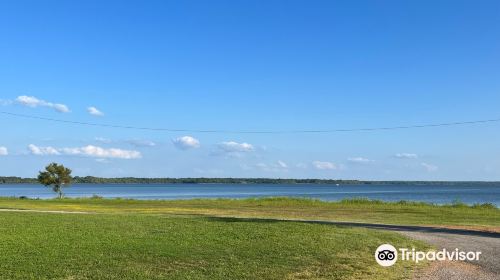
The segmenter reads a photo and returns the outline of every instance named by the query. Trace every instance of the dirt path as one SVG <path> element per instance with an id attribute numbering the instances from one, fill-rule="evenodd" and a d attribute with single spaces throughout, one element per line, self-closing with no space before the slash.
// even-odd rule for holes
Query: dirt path
<path id="1" fill-rule="evenodd" d="M 475 279 L 479 280 L 500 279 L 500 237 L 491 237 L 450 233 L 432 233 L 416 231 L 402 231 L 401 233 L 412 238 L 424 241 L 435 246 L 439 249 L 445 248 L 451 252 L 457 248 L 463 251 L 478 251 L 482 252 L 479 261 L 467 262 L 453 262 L 447 261 L 443 262 L 437 261 L 432 263 L 430 267 L 425 271 L 417 279 Z"/>

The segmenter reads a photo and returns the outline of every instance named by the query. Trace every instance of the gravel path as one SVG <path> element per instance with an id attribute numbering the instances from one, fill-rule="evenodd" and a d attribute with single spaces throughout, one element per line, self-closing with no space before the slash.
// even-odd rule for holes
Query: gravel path
<path id="1" fill-rule="evenodd" d="M 430 233 L 423 231 L 401 231 L 401 233 L 409 237 L 423 241 L 433 245 L 440 249 L 445 248 L 451 252 L 457 248 L 462 251 L 480 251 L 482 253 L 478 261 L 465 262 L 449 261 L 436 261 L 432 263 L 428 270 L 424 271 L 422 276 L 416 279 L 482 279 L 486 280 L 491 279 L 500 279 L 500 237 L 492 237 L 462 234 L 448 233 Z"/>
<path id="2" fill-rule="evenodd" d="M 483 269 L 479 266 L 471 264 L 464 262 L 460 262 L 442 261 L 440 262 L 434 262 L 425 270 L 420 272 L 419 275 L 414 278 L 414 280 L 451 280 L 455 279 L 462 280 L 496 280 L 500 279 L 498 273 L 494 273 Z"/>

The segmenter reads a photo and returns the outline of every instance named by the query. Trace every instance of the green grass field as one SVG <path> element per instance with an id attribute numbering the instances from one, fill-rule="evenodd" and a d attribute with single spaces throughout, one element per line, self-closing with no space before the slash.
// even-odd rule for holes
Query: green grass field
<path id="1" fill-rule="evenodd" d="M 499 225 L 500 210 L 490 206 L 437 206 L 409 203 L 387 203 L 359 200 L 330 203 L 311 200 L 281 199 L 153 201 L 91 199 L 30 200 L 26 199 L 0 198 L 0 209 L 58 210 L 88 212 L 84 214 L 72 213 L 0 212 L 0 279 L 407 279 L 425 264 L 415 267 L 408 262 L 399 262 L 391 268 L 381 268 L 374 260 L 374 251 L 380 244 L 389 243 L 399 247 L 415 247 L 423 250 L 429 248 L 426 244 L 414 241 L 392 232 L 290 221 L 277 221 L 261 219 L 242 219 L 231 217 L 263 217 L 376 222 L 399 224 L 444 224 L 452 226 L 472 226 L 496 229 Z"/>
<path id="2" fill-rule="evenodd" d="M 175 201 L 157 200 L 94 199 L 62 199 L 40 200 L 9 198 L 0 198 L 0 208 L 47 210 L 80 211 L 102 213 L 135 213 L 193 215 L 236 217 L 309 219 L 318 220 L 361 222 L 412 225 L 427 225 L 467 227 L 500 231 L 500 209 L 488 204 L 483 205 L 469 206 L 458 203 L 452 205 L 438 206 L 424 203 L 404 202 L 391 203 L 358 199 L 335 202 L 326 202 L 318 200 L 283 198 L 244 199 L 240 200 L 221 199 L 173 200 Z"/>
<path id="3" fill-rule="evenodd" d="M 250 221 L 227 218 L 189 217 L 174 217 L 166 215 L 132 214 L 69 214 L 0 212 L 0 279 L 405 279 L 413 274 L 415 268 L 403 263 L 389 269 L 382 268 L 376 264 L 373 255 L 376 246 L 387 242 L 399 246 L 426 248 L 424 244 L 412 241 L 393 233 L 372 230 L 348 228 L 296 222 Z"/>

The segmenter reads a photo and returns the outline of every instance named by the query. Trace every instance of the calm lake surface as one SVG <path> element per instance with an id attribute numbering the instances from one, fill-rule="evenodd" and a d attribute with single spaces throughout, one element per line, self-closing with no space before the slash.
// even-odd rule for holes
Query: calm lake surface
<path id="1" fill-rule="evenodd" d="M 330 201 L 359 197 L 389 201 L 409 200 L 414 201 L 421 201 L 439 204 L 450 203 L 456 200 L 469 204 L 490 202 L 500 207 L 500 184 L 488 185 L 471 183 L 460 185 L 385 185 L 381 184 L 359 185 L 338 185 L 290 184 L 275 185 L 271 184 L 157 184 L 77 184 L 64 189 L 66 197 L 89 197 L 95 194 L 107 198 L 160 199 L 224 198 L 274 197 L 279 196 L 312 198 Z M 30 185 L 26 184 L 12 185 L 0 185 L 0 196 L 26 196 L 32 198 L 52 198 L 56 195 L 49 189 L 40 185 Z"/>

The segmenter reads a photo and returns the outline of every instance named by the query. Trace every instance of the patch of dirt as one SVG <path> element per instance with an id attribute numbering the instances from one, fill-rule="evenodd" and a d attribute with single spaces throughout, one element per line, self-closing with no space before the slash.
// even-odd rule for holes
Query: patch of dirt
<path id="1" fill-rule="evenodd" d="M 456 261 L 432 261 L 430 265 L 418 273 L 416 275 L 413 279 L 416 280 L 481 280 L 497 280 L 499 279 L 497 274 L 486 271 L 479 266 L 464 262 Z"/>

